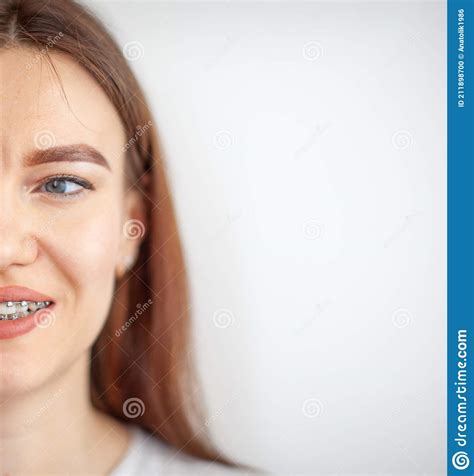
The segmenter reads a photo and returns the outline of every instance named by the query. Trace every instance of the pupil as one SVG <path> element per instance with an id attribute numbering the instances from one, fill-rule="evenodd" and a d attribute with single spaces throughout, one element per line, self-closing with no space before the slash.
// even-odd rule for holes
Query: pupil
<path id="1" fill-rule="evenodd" d="M 64 192 L 66 188 L 65 184 L 65 180 L 61 179 L 56 179 L 46 184 L 46 187 L 50 186 L 48 191 L 55 193 L 62 192 Z"/>

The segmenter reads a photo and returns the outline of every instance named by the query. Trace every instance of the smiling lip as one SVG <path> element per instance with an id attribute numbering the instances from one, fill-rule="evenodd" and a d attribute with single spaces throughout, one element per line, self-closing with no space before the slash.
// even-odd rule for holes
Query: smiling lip
<path id="1" fill-rule="evenodd" d="M 25 287 L 17 286 L 10 286 L 8 287 L 0 287 L 0 302 L 11 301 L 48 301 L 53 302 L 52 298 L 48 296 L 38 292 Z"/>
<path id="2" fill-rule="evenodd" d="M 18 337 L 31 331 L 37 327 L 41 322 L 39 319 L 39 313 L 46 312 L 51 312 L 54 308 L 55 304 L 52 298 L 48 296 L 25 287 L 18 286 L 0 287 L 0 302 L 11 301 L 48 301 L 52 303 L 46 308 L 38 310 L 25 317 L 14 320 L 4 320 L 0 321 L 0 340 L 11 339 Z"/>
<path id="3" fill-rule="evenodd" d="M 42 316 L 48 318 L 48 313 L 53 312 L 55 308 L 55 304 L 52 304 L 46 308 L 38 310 L 30 315 L 14 320 L 4 320 L 0 321 L 0 341 L 15 338 L 26 334 L 34 329 L 38 326 L 41 326 L 42 321 L 41 318 L 43 312 L 47 314 Z"/>

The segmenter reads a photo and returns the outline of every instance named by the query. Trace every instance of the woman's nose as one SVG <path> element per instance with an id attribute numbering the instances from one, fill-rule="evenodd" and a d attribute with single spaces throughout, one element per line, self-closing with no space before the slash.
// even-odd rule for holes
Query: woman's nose
<path id="1" fill-rule="evenodd" d="M 6 271 L 10 266 L 30 264 L 35 261 L 37 253 L 37 240 L 31 232 L 31 224 L 26 215 L 13 206 L 11 202 L 6 201 L 3 192 L 0 197 L 0 273 Z"/>

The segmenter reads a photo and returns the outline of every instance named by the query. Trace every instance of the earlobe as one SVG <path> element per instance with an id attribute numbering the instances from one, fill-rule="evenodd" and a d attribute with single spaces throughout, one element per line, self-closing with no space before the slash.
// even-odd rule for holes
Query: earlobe
<path id="1" fill-rule="evenodd" d="M 135 258 L 132 256 L 130 255 L 128 255 L 124 257 L 123 261 L 123 265 L 125 269 L 125 271 L 129 271 L 133 266 L 135 262 Z"/>
<path id="2" fill-rule="evenodd" d="M 145 227 L 146 215 L 144 199 L 138 190 L 131 190 L 127 192 L 126 203 L 126 215 L 128 218 L 127 223 L 129 223 L 130 228 L 134 228 L 129 232 L 133 234 L 133 239 L 137 238 L 136 233 L 139 232 L 138 238 L 142 238 L 145 232 Z"/>
<path id="3" fill-rule="evenodd" d="M 134 265 L 142 242 L 146 232 L 145 225 L 146 214 L 143 199 L 139 191 L 131 189 L 127 192 L 125 204 L 125 214 L 126 220 L 122 227 L 122 240 L 119 253 L 119 260 L 116 269 L 116 276 L 120 280 L 127 272 L 131 270 Z"/>
<path id="4" fill-rule="evenodd" d="M 135 263 L 135 257 L 131 255 L 128 255 L 123 258 L 122 257 L 121 263 L 117 266 L 116 273 L 116 277 L 119 279 L 123 278 L 124 275 L 129 271 L 130 271 Z"/>

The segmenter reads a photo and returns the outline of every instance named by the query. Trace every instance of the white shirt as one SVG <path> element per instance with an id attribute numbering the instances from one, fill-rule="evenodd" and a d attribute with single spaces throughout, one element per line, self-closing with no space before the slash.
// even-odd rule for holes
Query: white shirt
<path id="1" fill-rule="evenodd" d="M 215 462 L 202 460 L 191 456 L 168 445 L 147 432 L 137 425 L 131 423 L 129 427 L 132 434 L 132 438 L 129 446 L 124 456 L 117 466 L 113 469 L 109 476 L 127 476 L 131 475 L 150 476 L 166 475 L 170 474 L 193 475 L 211 475 L 215 476 L 226 475 L 244 476 L 251 473 L 233 468 L 229 468 L 219 463 Z"/>

